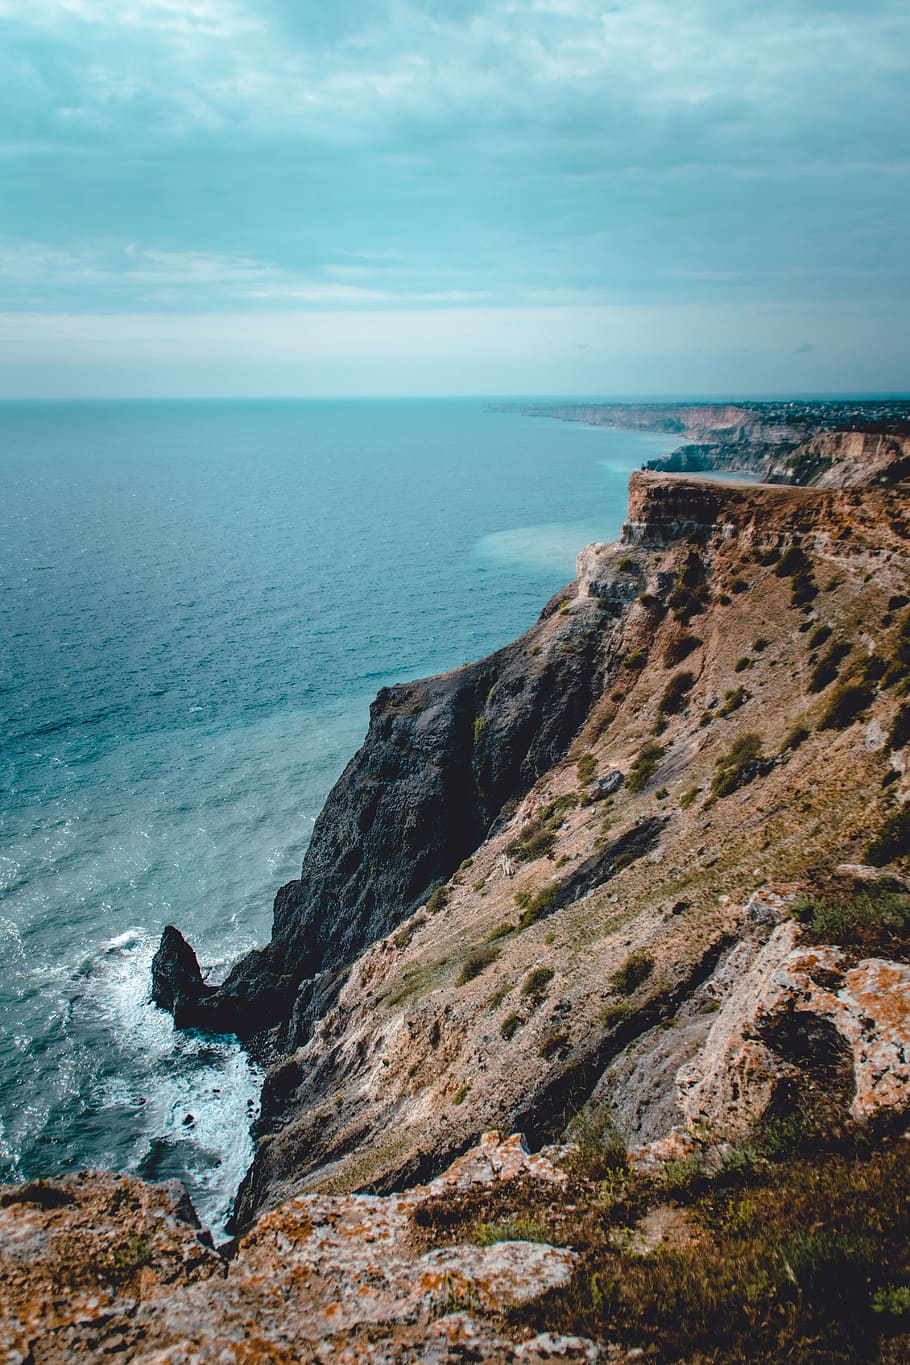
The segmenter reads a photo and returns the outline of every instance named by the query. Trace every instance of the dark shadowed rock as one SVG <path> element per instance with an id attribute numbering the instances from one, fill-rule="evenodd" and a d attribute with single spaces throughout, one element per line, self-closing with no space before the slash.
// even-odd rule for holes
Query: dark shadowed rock
<path id="1" fill-rule="evenodd" d="M 173 1014 L 177 1025 L 182 1026 L 191 1019 L 196 1008 L 202 1000 L 211 995 L 215 988 L 205 985 L 195 952 L 176 928 L 168 924 L 163 931 L 159 947 L 152 961 L 152 999 L 155 1004 Z"/>

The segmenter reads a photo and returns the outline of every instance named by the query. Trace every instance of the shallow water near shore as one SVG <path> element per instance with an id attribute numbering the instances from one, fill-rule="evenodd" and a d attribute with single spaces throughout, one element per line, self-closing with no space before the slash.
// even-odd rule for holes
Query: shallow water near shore
<path id="1" fill-rule="evenodd" d="M 0 822 L 0 1181 L 16 1181 L 91 1166 L 184 1179 L 204 1221 L 220 1231 L 252 1151 L 248 1132 L 262 1079 L 233 1040 L 175 1034 L 169 1018 L 148 1004 L 148 967 L 164 923 L 179 924 L 216 980 L 237 955 L 268 938 L 275 889 L 296 875 L 324 797 L 364 735 L 369 703 L 380 685 L 459 665 L 505 643 L 532 623 L 546 599 L 574 575 L 574 555 L 591 539 L 615 539 L 625 514 L 628 473 L 678 443 L 673 438 L 522 418 L 472 401 L 0 404 L 0 467 L 5 495 L 0 537 L 0 696 L 3 717 Z"/>

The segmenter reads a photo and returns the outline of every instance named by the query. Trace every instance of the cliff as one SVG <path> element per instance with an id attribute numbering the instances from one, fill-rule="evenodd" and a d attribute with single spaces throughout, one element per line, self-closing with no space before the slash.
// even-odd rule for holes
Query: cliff
<path id="1" fill-rule="evenodd" d="M 327 799 L 299 878 L 277 893 L 272 940 L 211 989 L 177 929 L 167 929 L 154 968 L 154 995 L 184 1025 L 234 1029 L 269 1062 L 254 1163 L 238 1196 L 229 1261 L 215 1258 L 178 1194 L 102 1175 L 0 1192 L 0 1292 L 11 1359 L 57 1362 L 95 1353 L 163 1365 L 192 1360 L 623 1360 L 644 1350 L 658 1360 L 902 1360 L 909 1341 L 901 1305 L 910 1274 L 905 1127 L 910 1109 L 910 702 L 910 495 L 888 435 L 816 432 L 813 459 L 833 458 L 812 486 L 743 486 L 646 471 L 633 476 L 621 542 L 584 549 L 574 579 L 526 635 L 484 661 L 379 694 L 364 743 Z M 52 1315 L 41 1306 L 57 1283 Z"/>
<path id="2" fill-rule="evenodd" d="M 394 1190 L 434 1174 L 487 1128 L 522 1129 L 533 1143 L 560 1137 L 573 1113 L 605 1101 L 626 1142 L 634 1145 L 666 1133 L 681 1118 L 672 1076 L 708 1032 L 705 1002 L 715 997 L 731 951 L 756 951 L 772 922 L 755 924 L 746 906 L 753 888 L 797 886 L 814 868 L 861 861 L 865 846 L 907 795 L 903 746 L 888 745 L 903 683 L 901 611 L 909 570 L 903 492 L 731 486 L 642 473 L 631 479 L 628 521 L 620 544 L 589 547 L 561 606 L 524 639 L 524 665 L 539 679 L 535 641 L 584 637 L 597 671 L 586 685 L 592 703 L 569 748 L 497 822 L 435 897 L 412 912 L 402 905 L 395 927 L 363 952 L 309 1038 L 272 1069 L 265 1084 L 257 1157 L 236 1205 L 239 1226 L 299 1188 Z M 844 716 L 827 717 L 838 687 L 847 689 Z M 630 960 L 632 989 L 617 987 Z M 485 713 L 495 728 L 496 692 Z"/>

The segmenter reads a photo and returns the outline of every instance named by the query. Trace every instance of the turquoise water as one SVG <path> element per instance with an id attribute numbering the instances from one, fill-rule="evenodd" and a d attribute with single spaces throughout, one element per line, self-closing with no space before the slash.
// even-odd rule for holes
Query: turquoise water
<path id="1" fill-rule="evenodd" d="M 0 404 L 0 705 L 4 725 L 0 760 L 0 1181 L 94 1166 L 184 1178 L 204 1219 L 219 1228 L 248 1159 L 259 1077 L 232 1040 L 180 1035 L 148 1001 L 148 965 L 163 924 L 178 923 L 218 975 L 235 956 L 268 937 L 274 891 L 298 872 L 313 823 L 326 794 L 364 734 L 369 702 L 380 685 L 451 667 L 500 646 L 532 623 L 546 599 L 573 576 L 575 554 L 586 542 L 615 537 L 624 518 L 628 472 L 676 443 L 670 438 L 522 418 L 468 401 Z"/>

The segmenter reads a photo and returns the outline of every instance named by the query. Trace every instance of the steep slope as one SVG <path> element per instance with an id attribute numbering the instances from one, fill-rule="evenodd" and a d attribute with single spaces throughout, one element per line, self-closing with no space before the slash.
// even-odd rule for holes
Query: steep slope
<path id="1" fill-rule="evenodd" d="M 273 929 L 269 946 L 242 959 L 217 991 L 205 987 L 193 954 L 174 928 L 167 929 L 153 967 L 153 999 L 174 1012 L 179 1024 L 234 1032 L 268 1052 L 287 1050 L 308 1036 L 309 1020 L 324 1012 L 341 983 L 343 971 L 364 949 L 409 916 L 483 840 L 506 802 L 517 799 L 562 756 L 588 712 L 601 679 L 599 613 L 593 600 L 569 614 L 556 598 L 528 634 L 489 657 L 438 677 L 381 690 L 372 707 L 366 740 L 333 789 L 317 821 L 299 879 L 280 888 L 275 900 Z"/>
<path id="2" fill-rule="evenodd" d="M 539 678 L 536 648 L 552 660 L 571 639 L 598 668 L 584 685 L 593 701 L 567 756 L 544 772 L 512 811 L 507 808 L 471 857 L 426 904 L 407 914 L 359 958 L 308 1038 L 266 1079 L 257 1158 L 237 1202 L 239 1225 L 298 1189 L 401 1188 L 436 1172 L 487 1128 L 524 1129 L 532 1142 L 558 1137 L 584 1106 L 607 1107 L 630 1144 L 657 1139 L 681 1119 L 674 1074 L 704 1042 L 726 971 L 744 971 L 773 927 L 774 916 L 749 894 L 761 885 L 786 892 L 816 869 L 858 860 L 878 828 L 907 801 L 906 722 L 895 722 L 910 656 L 906 590 L 910 578 L 905 491 L 740 487 L 640 473 L 631 482 L 629 520 L 619 545 L 589 547 L 562 602 L 510 655 L 513 690 L 523 666 Z M 481 711 L 476 770 L 483 771 L 484 739 L 497 733 L 498 684 Z"/>

